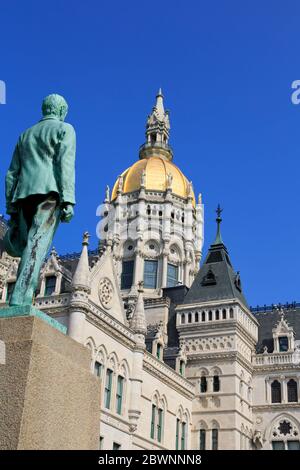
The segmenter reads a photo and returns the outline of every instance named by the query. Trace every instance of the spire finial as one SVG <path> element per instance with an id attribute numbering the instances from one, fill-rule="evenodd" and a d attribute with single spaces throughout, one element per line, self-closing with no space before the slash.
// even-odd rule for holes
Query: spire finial
<path id="1" fill-rule="evenodd" d="M 89 241 L 90 235 L 88 231 L 85 231 L 83 234 L 83 238 L 82 243 L 83 247 L 84 245 L 88 246 L 89 245 Z"/>
<path id="2" fill-rule="evenodd" d="M 162 88 L 160 87 L 157 94 L 157 97 L 161 96 L 162 97 L 163 97 Z"/>
<path id="3" fill-rule="evenodd" d="M 221 214 L 223 212 L 223 208 L 222 210 L 219 203 L 216 210 L 217 218 L 216 217 L 217 226 L 217 231 L 216 238 L 214 244 L 215 245 L 219 244 L 223 244 L 222 238 L 221 235 L 220 225 L 222 221 Z"/>

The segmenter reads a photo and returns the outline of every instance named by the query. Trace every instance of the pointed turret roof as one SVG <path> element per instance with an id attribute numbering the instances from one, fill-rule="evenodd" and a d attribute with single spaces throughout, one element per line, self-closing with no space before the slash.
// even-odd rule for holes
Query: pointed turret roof
<path id="1" fill-rule="evenodd" d="M 88 232 L 83 233 L 82 250 L 73 278 L 72 283 L 72 288 L 76 290 L 81 289 L 86 291 L 90 291 L 90 274 L 88 254 L 89 236 Z"/>
<path id="2" fill-rule="evenodd" d="M 185 304 L 199 303 L 213 301 L 227 300 L 237 298 L 247 307 L 247 302 L 243 293 L 239 272 L 234 272 L 227 249 L 222 240 L 220 224 L 222 220 L 220 216 L 222 211 L 218 205 L 217 212 L 217 230 L 216 239 L 210 247 L 208 254 L 183 302 Z"/>
<path id="3" fill-rule="evenodd" d="M 140 283 L 138 291 L 138 296 L 134 312 L 131 319 L 130 324 L 131 329 L 137 334 L 139 334 L 146 335 L 147 331 L 147 326 L 144 308 L 143 290 L 142 283 Z"/>

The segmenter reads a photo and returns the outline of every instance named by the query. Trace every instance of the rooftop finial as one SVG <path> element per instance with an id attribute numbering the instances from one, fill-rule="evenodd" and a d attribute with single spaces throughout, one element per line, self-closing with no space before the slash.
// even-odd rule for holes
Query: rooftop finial
<path id="1" fill-rule="evenodd" d="M 215 245 L 219 244 L 223 244 L 222 238 L 221 235 L 220 225 L 222 221 L 221 214 L 223 212 L 223 208 L 222 210 L 219 203 L 216 210 L 217 216 L 216 220 L 217 224 L 217 231 L 216 238 L 214 244 Z"/>
<path id="2" fill-rule="evenodd" d="M 162 90 L 160 87 L 156 96 L 156 101 L 151 113 L 148 117 L 146 127 L 146 143 L 141 147 L 140 154 L 140 158 L 147 158 L 153 154 L 153 151 L 151 154 L 151 149 L 155 148 L 155 154 L 157 154 L 157 149 L 160 148 L 160 154 L 164 155 L 168 160 L 172 160 L 172 151 L 168 145 L 169 137 L 170 125 L 169 116 L 169 112 L 165 110 Z"/>

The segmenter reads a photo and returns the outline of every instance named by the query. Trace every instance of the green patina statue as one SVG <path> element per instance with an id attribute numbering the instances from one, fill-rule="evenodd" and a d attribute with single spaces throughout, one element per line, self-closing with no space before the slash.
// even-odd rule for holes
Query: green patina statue
<path id="1" fill-rule="evenodd" d="M 45 98 L 42 105 L 43 118 L 36 124 L 21 135 L 17 143 L 9 169 L 6 176 L 6 200 L 7 212 L 10 216 L 9 226 L 4 240 L 6 252 L 13 257 L 21 257 L 15 286 L 10 301 L 10 306 L 26 306 L 31 305 L 38 281 L 41 266 L 47 254 L 60 221 L 69 222 L 73 216 L 73 207 L 75 203 L 75 160 L 76 138 L 74 128 L 69 124 L 64 122 L 68 109 L 68 105 L 63 97 L 53 93 Z"/>

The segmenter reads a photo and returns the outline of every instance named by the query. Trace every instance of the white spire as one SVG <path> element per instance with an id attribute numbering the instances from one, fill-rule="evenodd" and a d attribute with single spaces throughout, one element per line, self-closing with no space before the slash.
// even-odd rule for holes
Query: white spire
<path id="1" fill-rule="evenodd" d="M 155 105 L 152 110 L 151 114 L 148 116 L 146 128 L 146 136 L 147 140 L 146 144 L 156 147 L 168 148 L 169 132 L 170 128 L 169 115 L 168 111 L 165 111 L 164 107 L 162 91 L 160 87 L 158 93 L 156 96 L 156 101 Z"/>
<path id="2" fill-rule="evenodd" d="M 139 284 L 137 301 L 134 312 L 131 319 L 130 324 L 131 329 L 137 334 L 143 335 L 145 336 L 147 331 L 147 327 L 144 308 L 143 291 L 143 282 L 140 282 Z"/>
<path id="3" fill-rule="evenodd" d="M 82 250 L 79 261 L 74 274 L 72 281 L 72 286 L 74 290 L 79 290 L 90 291 L 90 272 L 88 256 L 88 250 L 89 240 L 88 242 L 90 236 L 88 232 L 83 233 Z"/>

